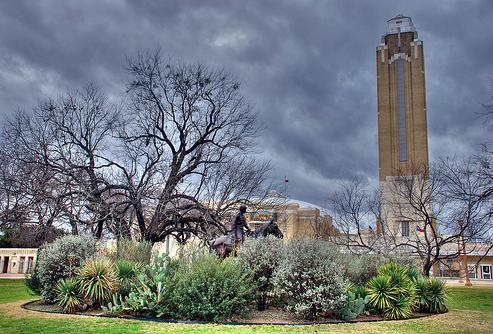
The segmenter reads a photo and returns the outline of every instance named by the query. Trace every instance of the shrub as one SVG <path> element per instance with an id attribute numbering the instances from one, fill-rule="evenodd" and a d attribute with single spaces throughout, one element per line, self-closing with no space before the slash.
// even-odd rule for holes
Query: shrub
<path id="1" fill-rule="evenodd" d="M 135 282 L 138 273 L 140 268 L 139 264 L 135 262 L 123 260 L 120 260 L 115 263 L 116 274 L 119 282 L 119 287 L 118 291 L 121 296 L 127 296 L 129 293 L 131 288 L 131 284 Z"/>
<path id="2" fill-rule="evenodd" d="M 228 258 L 222 261 L 212 254 L 205 254 L 200 257 L 196 257 L 191 263 L 181 261 L 175 274 L 172 279 L 173 292 L 172 290 L 173 315 L 178 318 L 188 319 L 212 320 L 216 321 L 229 319 L 235 314 L 242 313 L 254 296 L 255 283 L 253 281 L 252 272 L 243 266 L 234 258 Z"/>
<path id="3" fill-rule="evenodd" d="M 73 276 L 84 261 L 94 255 L 96 251 L 95 239 L 88 236 L 79 236 L 69 235 L 60 238 L 48 244 L 38 252 L 38 259 L 33 279 L 39 280 L 39 288 L 41 295 L 46 302 L 52 303 L 56 301 L 57 295 L 55 288 L 59 280 L 63 278 L 68 278 Z"/>
<path id="4" fill-rule="evenodd" d="M 372 306 L 378 310 L 384 310 L 390 306 L 392 302 L 396 300 L 398 295 L 398 289 L 393 285 L 389 276 L 382 275 L 372 278 L 368 283 L 368 290 L 369 302 Z"/>
<path id="5" fill-rule="evenodd" d="M 90 259 L 83 264 L 78 273 L 78 277 L 80 281 L 80 290 L 83 295 L 91 301 L 93 305 L 99 306 L 108 303 L 111 299 L 112 295 L 118 290 L 118 279 L 112 262 L 106 259 Z"/>
<path id="6" fill-rule="evenodd" d="M 384 257 L 378 254 L 345 254 L 341 253 L 335 259 L 342 269 L 343 275 L 345 277 L 352 283 L 358 285 L 367 283 L 370 279 L 378 274 L 378 270 L 386 261 Z"/>
<path id="7" fill-rule="evenodd" d="M 68 313 L 72 313 L 77 311 L 81 309 L 83 305 L 83 301 L 79 295 L 79 281 L 74 277 L 66 279 L 60 279 L 56 286 L 57 301 L 59 305 L 63 307 L 63 311 Z"/>
<path id="8" fill-rule="evenodd" d="M 344 320 L 352 320 L 356 318 L 361 314 L 362 314 L 369 299 L 369 296 L 361 297 L 350 291 L 347 292 L 346 300 L 344 304 L 340 311 L 340 317 Z"/>
<path id="9" fill-rule="evenodd" d="M 274 273 L 273 282 L 276 291 L 285 297 L 287 302 L 286 308 L 299 316 L 310 319 L 336 312 L 342 308 L 346 299 L 346 290 L 340 271 L 334 260 L 335 252 L 327 242 L 307 239 L 290 240 L 285 247 L 285 254 L 280 264 Z"/>
<path id="10" fill-rule="evenodd" d="M 283 252 L 283 241 L 280 239 L 272 237 L 266 237 L 268 238 L 247 239 L 238 252 L 238 259 L 252 271 L 254 280 L 256 284 L 256 294 L 257 306 L 259 310 L 264 310 L 266 306 L 266 296 L 273 291 L 272 277 L 275 269 L 277 268 L 282 258 Z"/>
<path id="11" fill-rule="evenodd" d="M 42 286 L 40 281 L 39 278 L 38 270 L 38 266 L 37 261 L 34 266 L 34 268 L 30 276 L 26 275 L 25 283 L 27 288 L 29 292 L 35 295 L 41 295 L 42 290 Z"/>
<path id="12" fill-rule="evenodd" d="M 117 260 L 122 260 L 134 262 L 144 264 L 149 264 L 151 259 L 152 251 L 152 244 L 147 241 L 141 241 L 125 239 L 118 239 L 117 244 L 116 256 Z"/>

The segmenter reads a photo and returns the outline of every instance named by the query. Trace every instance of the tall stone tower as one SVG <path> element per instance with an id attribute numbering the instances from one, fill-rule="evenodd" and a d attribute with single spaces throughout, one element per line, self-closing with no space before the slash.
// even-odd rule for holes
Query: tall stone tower
<path id="1" fill-rule="evenodd" d="M 381 182 L 399 173 L 411 172 L 413 166 L 428 164 L 427 122 L 426 111 L 425 82 L 423 43 L 418 38 L 417 32 L 410 17 L 399 15 L 387 21 L 387 30 L 376 50 L 377 79 L 379 163 L 379 178 Z"/>
<path id="2" fill-rule="evenodd" d="M 405 195 L 396 196 L 396 189 L 402 188 L 403 177 L 410 179 L 427 182 L 427 173 L 422 171 L 427 171 L 428 163 L 427 116 L 425 90 L 425 77 L 423 44 L 419 37 L 410 17 L 399 15 L 387 21 L 387 31 L 382 37 L 381 43 L 376 50 L 377 78 L 378 113 L 379 172 L 382 205 L 380 221 L 376 229 L 381 231 L 385 226 L 388 232 L 399 238 L 406 238 L 413 237 L 415 231 L 421 225 L 420 220 L 410 206 L 403 206 L 406 201 Z"/>

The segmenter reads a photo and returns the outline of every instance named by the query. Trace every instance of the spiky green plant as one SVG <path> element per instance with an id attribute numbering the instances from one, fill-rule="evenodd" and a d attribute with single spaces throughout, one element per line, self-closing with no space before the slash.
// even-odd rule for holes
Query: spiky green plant
<path id="1" fill-rule="evenodd" d="M 112 262 L 106 259 L 91 259 L 86 261 L 79 271 L 80 286 L 81 292 L 84 296 L 92 301 L 93 305 L 98 306 L 108 303 L 111 299 L 112 295 L 118 290 L 118 278 Z"/>
<path id="2" fill-rule="evenodd" d="M 353 291 L 356 297 L 359 297 L 364 299 L 367 295 L 368 297 L 368 291 L 364 288 L 366 287 L 359 285 L 355 285 L 353 289 L 352 291 Z"/>
<path id="3" fill-rule="evenodd" d="M 77 311 L 81 309 L 83 302 L 79 295 L 79 281 L 75 278 L 70 278 L 66 279 L 60 279 L 55 288 L 56 294 L 56 300 L 61 307 L 63 307 L 63 311 L 68 313 L 72 313 Z"/>
<path id="4" fill-rule="evenodd" d="M 122 260 L 118 260 L 115 264 L 116 273 L 119 281 L 119 294 L 125 296 L 130 292 L 131 285 L 135 280 L 141 266 L 137 262 Z"/>
<path id="5" fill-rule="evenodd" d="M 369 300 L 370 305 L 376 309 L 382 311 L 389 307 L 391 303 L 397 299 L 399 295 L 399 289 L 395 287 L 392 283 L 390 276 L 384 275 L 380 275 L 372 278 L 368 283 L 367 292 L 368 292 Z"/>
<path id="6" fill-rule="evenodd" d="M 447 299 L 447 292 L 445 286 L 445 281 L 435 278 L 431 278 L 429 281 L 429 313 L 442 313 L 447 311 L 447 307 L 446 307 L 445 303 Z"/>
<path id="7" fill-rule="evenodd" d="M 409 266 L 407 269 L 407 273 L 409 278 L 414 281 L 422 277 L 422 275 L 418 268 L 414 266 Z"/>
<path id="8" fill-rule="evenodd" d="M 424 278 L 425 277 L 421 277 L 415 280 L 414 281 L 414 285 L 416 293 L 416 309 L 422 312 L 426 312 L 429 310 L 430 300 L 429 280 Z"/>
<path id="9" fill-rule="evenodd" d="M 391 300 L 388 307 L 384 311 L 384 316 L 391 319 L 405 319 L 409 318 L 412 314 L 412 309 L 413 301 L 411 297 L 403 295 L 404 294 L 399 294 L 395 300 Z"/>

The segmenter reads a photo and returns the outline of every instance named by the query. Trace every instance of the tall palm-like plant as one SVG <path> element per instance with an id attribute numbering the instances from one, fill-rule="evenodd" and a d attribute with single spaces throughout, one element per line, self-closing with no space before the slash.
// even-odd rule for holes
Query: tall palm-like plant
<path id="1" fill-rule="evenodd" d="M 98 306 L 106 304 L 110 301 L 112 296 L 118 289 L 118 278 L 112 262 L 106 259 L 90 259 L 80 268 L 79 273 L 81 293 L 87 298 L 92 301 L 93 305 Z"/>

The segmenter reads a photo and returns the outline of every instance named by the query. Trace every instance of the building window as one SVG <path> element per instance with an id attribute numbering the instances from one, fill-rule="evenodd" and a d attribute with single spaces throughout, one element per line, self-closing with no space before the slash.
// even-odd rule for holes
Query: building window
<path id="1" fill-rule="evenodd" d="M 397 88 L 396 86 L 397 96 L 397 110 L 398 136 L 399 158 L 400 161 L 407 161 L 407 136 L 406 113 L 406 107 L 404 87 L 404 59 L 399 57 L 396 61 L 396 80 Z"/>
<path id="2" fill-rule="evenodd" d="M 474 264 L 468 264 L 468 272 L 469 278 L 475 279 L 477 278 L 477 274 L 476 267 Z"/>
<path id="3" fill-rule="evenodd" d="M 491 269 L 491 265 L 481 265 L 482 280 L 483 279 L 493 279 Z"/>
<path id="4" fill-rule="evenodd" d="M 404 221 L 400 223 L 402 224 L 401 225 L 402 237 L 409 237 L 409 223 L 408 221 Z"/>

